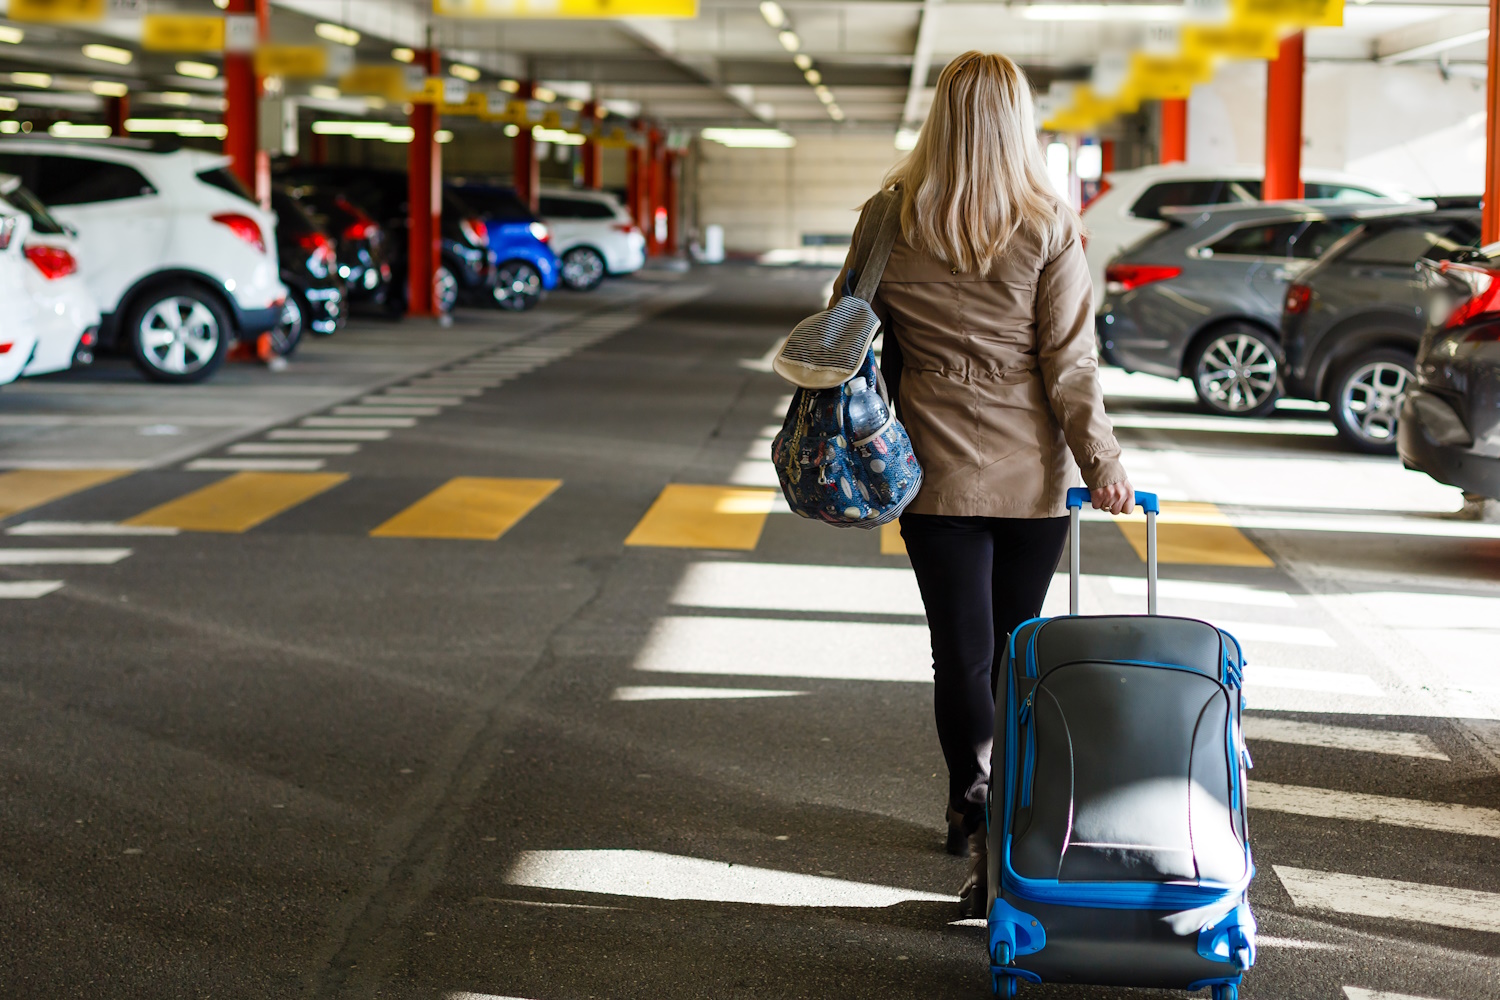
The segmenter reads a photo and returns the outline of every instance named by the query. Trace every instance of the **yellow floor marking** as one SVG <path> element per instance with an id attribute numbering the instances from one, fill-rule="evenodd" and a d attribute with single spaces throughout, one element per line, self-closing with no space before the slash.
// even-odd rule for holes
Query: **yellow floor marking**
<path id="1" fill-rule="evenodd" d="M 899 522 L 893 522 L 880 526 L 880 554 L 885 555 L 906 555 L 907 551 L 900 529 Z"/>
<path id="2" fill-rule="evenodd" d="M 625 541 L 626 545 L 639 546 L 753 550 L 757 545 L 767 517 L 778 493 L 775 489 L 672 484 L 665 488 Z"/>
<path id="3" fill-rule="evenodd" d="M 496 540 L 516 524 L 560 486 L 561 480 L 456 477 L 371 531 L 372 537 L 431 538 Z"/>
<path id="4" fill-rule="evenodd" d="M 0 518 L 5 518 L 130 474 L 132 470 L 114 469 L 35 470 L 24 469 L 0 473 Z"/>
<path id="5" fill-rule="evenodd" d="M 133 526 L 170 527 L 188 531 L 234 533 L 244 532 L 344 482 L 349 476 L 335 473 L 292 473 L 240 472 L 145 512 L 122 523 Z"/>
<path id="6" fill-rule="evenodd" d="M 1158 521 L 1158 562 L 1164 563 L 1252 567 L 1272 567 L 1275 563 L 1248 539 L 1213 503 L 1163 502 Z M 1146 560 L 1146 527 L 1144 514 L 1138 510 L 1134 515 L 1114 519 L 1120 529 L 1142 560 Z"/>

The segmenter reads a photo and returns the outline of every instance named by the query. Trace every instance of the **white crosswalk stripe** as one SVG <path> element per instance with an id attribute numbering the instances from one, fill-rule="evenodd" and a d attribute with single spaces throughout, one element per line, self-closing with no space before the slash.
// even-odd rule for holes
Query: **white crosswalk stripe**
<path id="1" fill-rule="evenodd" d="M 679 674 L 802 678 L 859 681 L 931 683 L 933 674 L 926 626 L 837 622 L 771 620 L 700 616 L 668 617 L 658 620 L 636 660 L 637 670 Z"/>
<path id="2" fill-rule="evenodd" d="M 64 585 L 64 581 L 0 581 L 0 600 L 18 600 L 37 599 L 61 589 Z"/>
<path id="3" fill-rule="evenodd" d="M 122 525 L 111 522 L 29 521 L 7 528 L 7 535 L 44 537 L 89 536 L 173 536 L 179 534 L 179 529 L 168 527 Z"/>
<path id="4" fill-rule="evenodd" d="M 1346 985 L 1343 989 L 1347 1000 L 1436 1000 L 1436 998 L 1427 998 L 1390 992 L 1370 990 Z"/>
<path id="5" fill-rule="evenodd" d="M 54 549 L 10 549 L 0 548 L 0 565 L 7 566 L 34 565 L 113 565 L 129 557 L 133 550 L 127 548 L 75 549 L 66 548 Z"/>
<path id="6" fill-rule="evenodd" d="M 765 689 L 653 686 L 623 686 L 615 689 L 610 699 L 616 701 L 697 700 L 724 700 L 774 698 L 806 695 L 805 691 Z"/>
<path id="7" fill-rule="evenodd" d="M 183 466 L 188 471 L 216 471 L 309 472 L 318 471 L 326 467 L 326 459 L 217 458 L 196 459 Z"/>
<path id="8" fill-rule="evenodd" d="M 1467 836 L 1500 838 L 1500 810 L 1455 804 L 1339 791 L 1314 787 L 1250 781 L 1248 805 L 1253 809 L 1356 822 L 1371 822 Z"/>
<path id="9" fill-rule="evenodd" d="M 1297 907 L 1371 918 L 1416 922 L 1489 933 L 1500 933 L 1500 894 L 1472 890 L 1318 871 L 1278 865 L 1273 867 L 1274 873 Z"/>
<path id="10" fill-rule="evenodd" d="M 1246 738 L 1255 741 L 1264 741 L 1447 761 L 1450 757 L 1439 750 L 1429 736 L 1417 733 L 1325 725 L 1261 716 L 1252 713 L 1245 716 L 1243 726 Z"/>
<path id="11" fill-rule="evenodd" d="M 1331 671 L 1262 666 L 1252 662 L 1245 667 L 1245 677 L 1247 692 L 1262 687 L 1321 692 L 1369 697 L 1381 697 L 1386 693 L 1369 675 Z"/>

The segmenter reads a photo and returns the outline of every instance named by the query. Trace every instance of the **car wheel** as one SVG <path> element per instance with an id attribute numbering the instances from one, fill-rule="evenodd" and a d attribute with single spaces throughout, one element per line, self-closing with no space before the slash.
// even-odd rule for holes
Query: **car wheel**
<path id="1" fill-rule="evenodd" d="M 161 382 L 190 383 L 205 379 L 217 369 L 227 355 L 231 325 L 224 307 L 213 297 L 197 286 L 187 283 L 173 283 L 147 295 L 132 308 L 128 324 L 133 360 L 147 377 Z"/>
<path id="2" fill-rule="evenodd" d="M 1330 381 L 1329 403 L 1332 421 L 1343 440 L 1358 451 L 1373 454 L 1396 454 L 1398 417 L 1406 394 L 1415 381 L 1413 354 L 1397 349 L 1383 348 L 1361 353 L 1339 367 Z"/>
<path id="3" fill-rule="evenodd" d="M 576 247 L 564 254 L 561 260 L 561 279 L 568 288 L 575 291 L 590 291 L 598 287 L 604 280 L 607 269 L 603 257 L 594 249 L 587 247 Z"/>
<path id="4" fill-rule="evenodd" d="M 528 311 L 539 303 L 543 289 L 541 276 L 537 269 L 527 262 L 514 260 L 502 263 L 497 269 L 497 284 L 494 290 L 494 298 L 497 306 L 514 311 Z"/>
<path id="5" fill-rule="evenodd" d="M 433 301 L 435 309 L 442 315 L 451 314 L 457 303 L 459 295 L 459 287 L 457 278 L 446 265 L 440 265 L 434 273 L 433 284 Z"/>
<path id="6" fill-rule="evenodd" d="M 292 291 L 288 296 L 283 308 L 281 319 L 276 328 L 272 330 L 272 346 L 278 356 L 289 357 L 296 351 L 307 328 L 310 308 L 299 293 Z"/>
<path id="7" fill-rule="evenodd" d="M 1200 401 L 1210 411 L 1218 415 L 1242 417 L 1260 416 L 1272 411 L 1280 394 L 1279 349 L 1268 333 L 1247 324 L 1234 324 L 1214 331 L 1193 352 L 1187 368 Z"/>

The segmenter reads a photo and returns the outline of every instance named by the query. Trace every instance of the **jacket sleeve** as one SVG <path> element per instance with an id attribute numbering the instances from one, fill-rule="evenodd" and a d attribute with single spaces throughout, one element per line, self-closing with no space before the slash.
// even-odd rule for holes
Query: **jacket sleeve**
<path id="1" fill-rule="evenodd" d="M 845 282 L 854 263 L 854 259 L 864 235 L 871 206 L 878 200 L 878 196 L 871 199 L 861 208 L 859 218 L 851 238 L 845 261 L 836 278 L 827 307 L 832 308 L 842 296 Z"/>
<path id="2" fill-rule="evenodd" d="M 1071 233 L 1062 251 L 1042 268 L 1038 284 L 1036 308 L 1038 359 L 1048 399 L 1087 486 L 1099 489 L 1128 479 L 1121 461 L 1121 451 L 1105 411 L 1102 392 L 1097 376 L 1091 282 L 1080 238 Z"/>

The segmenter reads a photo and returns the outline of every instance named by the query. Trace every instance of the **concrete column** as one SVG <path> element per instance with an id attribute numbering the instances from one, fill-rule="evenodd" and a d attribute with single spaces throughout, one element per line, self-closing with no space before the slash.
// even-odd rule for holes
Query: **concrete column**
<path id="1" fill-rule="evenodd" d="M 540 171 L 536 151 L 536 143 L 529 126 L 523 126 L 513 140 L 513 160 L 514 188 L 518 198 L 534 212 L 538 211 L 539 203 Z M 519 100 L 531 100 L 535 95 L 535 82 L 525 80 L 516 95 Z"/>
<path id="2" fill-rule="evenodd" d="M 1187 146 L 1187 100 L 1179 98 L 1160 100 L 1160 150 L 1159 161 L 1163 164 L 1186 162 Z"/>
<path id="3" fill-rule="evenodd" d="M 434 104 L 414 103 L 408 122 L 415 134 L 408 148 L 409 202 L 408 291 L 408 311 L 411 316 L 428 317 L 438 314 L 433 293 L 434 275 L 440 261 L 441 203 L 442 174 L 441 147 L 435 138 L 440 124 L 437 108 Z M 422 67 L 429 76 L 440 72 L 440 53 L 432 50 L 417 51 L 414 64 Z"/>
<path id="4" fill-rule="evenodd" d="M 269 203 L 270 173 L 269 155 L 258 149 L 258 106 L 261 93 L 261 81 L 254 73 L 254 57 L 252 53 L 227 53 L 223 56 L 226 105 L 224 121 L 227 131 L 223 151 L 232 158 L 231 168 L 264 205 Z M 227 14 L 253 14 L 257 17 L 260 41 L 264 42 L 268 37 L 270 0 L 228 0 Z"/>
<path id="5" fill-rule="evenodd" d="M 1300 171 L 1302 147 L 1302 120 L 1304 65 L 1304 35 L 1300 32 L 1281 41 L 1278 58 L 1268 63 L 1266 110 L 1265 172 L 1262 198 L 1269 201 L 1301 198 L 1302 194 Z"/>
<path id="6" fill-rule="evenodd" d="M 1500 239 L 1500 0 L 1490 0 L 1489 33 L 1487 48 L 1489 70 L 1487 84 L 1486 158 L 1485 188 L 1482 212 L 1482 243 L 1487 245 Z"/>
<path id="7" fill-rule="evenodd" d="M 123 137 L 129 135 L 125 124 L 130 116 L 129 105 L 129 95 L 117 97 L 108 97 L 104 99 L 104 113 L 106 122 L 111 128 L 114 137 Z"/>
<path id="8" fill-rule="evenodd" d="M 602 190 L 603 182 L 602 147 L 592 137 L 580 149 L 582 168 L 582 182 L 585 189 Z M 597 104 L 589 101 L 581 113 L 585 120 L 596 126 L 599 119 Z"/>

